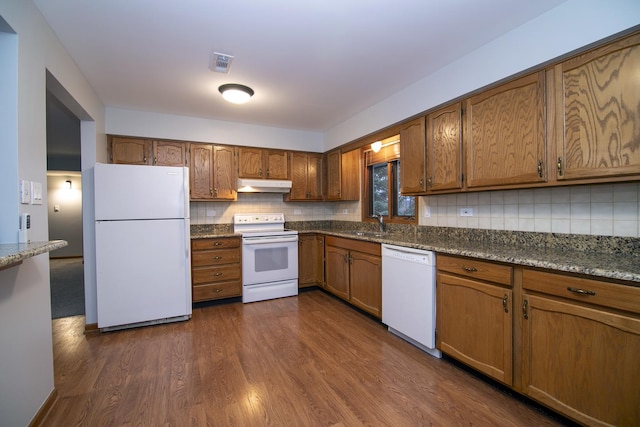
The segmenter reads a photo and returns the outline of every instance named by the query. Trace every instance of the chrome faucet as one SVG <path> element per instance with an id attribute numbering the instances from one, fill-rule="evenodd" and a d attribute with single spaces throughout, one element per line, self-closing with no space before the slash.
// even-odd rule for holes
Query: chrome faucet
<path id="1" fill-rule="evenodd" d="M 385 231 L 384 216 L 380 214 L 376 215 L 374 213 L 373 218 L 375 218 L 376 219 L 379 225 L 379 231 L 380 233 L 384 233 Z"/>

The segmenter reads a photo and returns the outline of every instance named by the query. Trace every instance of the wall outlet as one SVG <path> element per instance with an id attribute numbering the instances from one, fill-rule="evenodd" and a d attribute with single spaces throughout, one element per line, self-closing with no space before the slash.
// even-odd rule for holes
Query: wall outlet
<path id="1" fill-rule="evenodd" d="M 342 214 L 347 215 L 348 213 L 348 209 L 343 209 L 342 212 Z"/>
<path id="2" fill-rule="evenodd" d="M 207 209 L 206 212 L 206 216 L 208 217 L 212 217 L 216 216 L 216 211 L 212 209 Z"/>
<path id="3" fill-rule="evenodd" d="M 431 211 L 430 206 L 425 206 L 424 208 L 424 212 L 423 214 L 425 218 L 430 218 L 431 216 Z"/>
<path id="4" fill-rule="evenodd" d="M 473 208 L 460 208 L 459 215 L 459 216 L 464 217 L 471 217 L 474 215 Z"/>
<path id="5" fill-rule="evenodd" d="M 301 209 L 294 209 L 294 215 L 301 215 Z"/>

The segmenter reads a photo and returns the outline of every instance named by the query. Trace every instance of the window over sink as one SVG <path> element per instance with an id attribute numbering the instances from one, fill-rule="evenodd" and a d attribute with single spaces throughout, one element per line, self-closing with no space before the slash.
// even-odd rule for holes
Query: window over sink
<path id="1" fill-rule="evenodd" d="M 416 196 L 405 196 L 400 193 L 400 152 L 399 135 L 394 135 L 381 141 L 383 145 L 378 152 L 368 149 L 364 151 L 363 221 L 370 220 L 373 216 L 383 215 L 385 222 L 408 223 L 416 223 Z"/>

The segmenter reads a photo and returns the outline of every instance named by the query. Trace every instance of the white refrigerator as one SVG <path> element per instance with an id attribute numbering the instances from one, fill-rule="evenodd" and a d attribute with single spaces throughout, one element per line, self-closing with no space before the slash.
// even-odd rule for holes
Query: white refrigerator
<path id="1" fill-rule="evenodd" d="M 190 319 L 192 311 L 190 264 L 189 176 L 187 167 L 146 166 L 97 163 L 94 169 L 97 296 L 97 316 L 98 328 L 103 331 Z"/>

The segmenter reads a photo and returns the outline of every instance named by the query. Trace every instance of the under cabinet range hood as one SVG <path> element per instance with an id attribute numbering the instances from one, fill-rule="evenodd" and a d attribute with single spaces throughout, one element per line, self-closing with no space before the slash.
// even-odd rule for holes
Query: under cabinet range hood
<path id="1" fill-rule="evenodd" d="M 290 192 L 292 186 L 292 182 L 288 180 L 276 180 L 254 179 L 244 179 L 240 178 L 237 183 L 238 187 L 237 192 L 242 193 L 242 192 L 247 193 L 251 192 L 256 193 L 286 193 Z"/>

